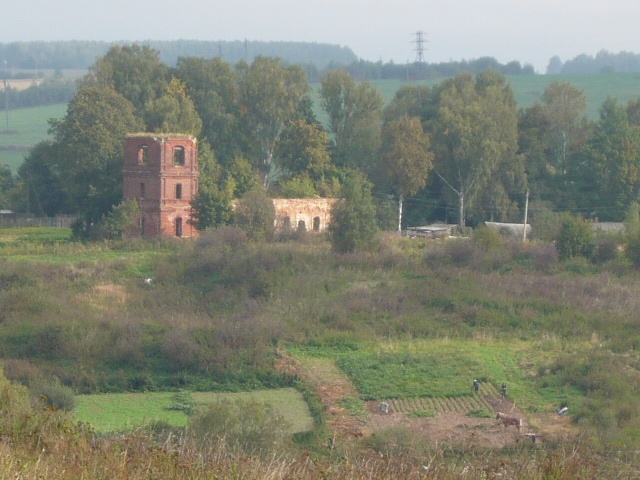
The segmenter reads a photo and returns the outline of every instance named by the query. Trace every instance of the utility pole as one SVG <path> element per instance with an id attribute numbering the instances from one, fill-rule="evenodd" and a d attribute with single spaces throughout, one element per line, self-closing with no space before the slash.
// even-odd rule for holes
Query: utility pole
<path id="1" fill-rule="evenodd" d="M 527 237 L 527 229 L 526 231 L 527 225 L 528 212 L 529 194 L 529 190 L 527 187 L 525 205 L 524 221 L 523 232 L 524 230 L 523 237 L 523 241 L 526 241 Z"/>
<path id="2" fill-rule="evenodd" d="M 5 58 L 4 63 L 4 74 L 3 83 L 4 87 L 5 107 L 6 127 L 6 131 L 8 134 L 9 130 L 9 125 L 8 102 L 8 95 L 7 72 L 7 62 Z"/>

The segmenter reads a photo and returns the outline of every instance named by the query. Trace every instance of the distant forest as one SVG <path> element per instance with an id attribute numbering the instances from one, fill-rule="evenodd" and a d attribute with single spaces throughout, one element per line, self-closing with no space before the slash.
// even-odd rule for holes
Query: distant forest
<path id="1" fill-rule="evenodd" d="M 299 64 L 305 71 L 310 82 L 318 82 L 325 71 L 337 69 L 346 70 L 358 80 L 393 79 L 407 79 L 416 80 L 449 77 L 464 71 L 475 74 L 491 68 L 505 75 L 534 74 L 532 65 L 522 65 L 517 61 L 501 64 L 493 58 L 487 57 L 466 61 L 455 61 L 439 63 L 420 63 L 398 64 L 366 61 L 358 58 L 350 48 L 337 45 L 302 42 L 208 41 L 175 40 L 171 41 L 154 41 L 136 42 L 142 45 L 147 45 L 160 53 L 160 61 L 174 67 L 179 57 L 221 58 L 232 65 L 242 61 L 251 63 L 258 55 L 281 58 L 285 64 Z M 111 46 L 123 42 L 68 41 L 46 42 L 25 42 L 0 43 L 0 66 L 6 65 L 1 78 L 27 78 L 39 75 L 37 71 L 50 70 L 83 70 L 89 68 L 99 56 L 105 55 Z"/>
<path id="2" fill-rule="evenodd" d="M 504 75 L 531 75 L 535 73 L 531 65 L 513 61 L 503 64 L 491 57 L 482 57 L 477 59 L 436 63 L 416 63 L 398 64 L 366 61 L 358 58 L 350 48 L 337 45 L 301 42 L 215 41 L 176 40 L 172 41 L 146 41 L 139 44 L 149 46 L 158 52 L 160 60 L 167 65 L 175 66 L 179 57 L 220 58 L 231 65 L 244 61 L 251 63 L 257 56 L 278 57 L 286 64 L 300 65 L 305 72 L 310 83 L 317 83 L 331 70 L 345 70 L 358 81 L 387 79 L 416 80 L 448 78 L 463 72 L 477 74 L 492 69 Z M 22 91 L 14 91 L 5 101 L 8 108 L 21 108 L 33 106 L 68 102 L 75 91 L 75 81 L 62 74 L 64 70 L 86 70 L 100 57 L 105 55 L 111 46 L 125 43 L 119 42 L 70 41 L 42 42 L 44 41 L 0 43 L 0 79 L 12 79 L 46 77 L 45 82 Z M 571 74 L 609 72 L 640 72 L 640 55 L 628 52 L 613 53 L 603 50 L 594 56 L 584 54 L 563 62 L 556 55 L 550 59 L 546 74 Z M 53 76 L 44 72 L 52 70 L 57 73 Z"/>

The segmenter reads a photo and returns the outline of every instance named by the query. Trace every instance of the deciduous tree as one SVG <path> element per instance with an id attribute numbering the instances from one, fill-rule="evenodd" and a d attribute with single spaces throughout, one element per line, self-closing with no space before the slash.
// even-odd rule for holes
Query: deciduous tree
<path id="1" fill-rule="evenodd" d="M 420 120 L 415 117 L 405 117 L 398 120 L 394 120 L 383 127 L 383 145 L 381 156 L 385 172 L 399 198 L 398 205 L 398 232 L 401 233 L 403 198 L 408 195 L 412 195 L 425 186 L 429 172 L 434 167 L 432 163 L 434 156 L 430 149 L 430 141 L 428 136 L 424 131 Z"/>
<path id="2" fill-rule="evenodd" d="M 361 172 L 352 172 L 345 183 L 341 193 L 341 200 L 334 205 L 331 214 L 331 222 L 329 226 L 329 234 L 333 249 L 337 252 L 344 253 L 358 251 L 367 251 L 378 245 L 376 236 L 379 230 L 376 217 L 376 211 L 371 192 L 372 185 Z"/>
<path id="3" fill-rule="evenodd" d="M 177 133 L 188 134 L 195 137 L 199 135 L 202 129 L 202 122 L 191 99 L 186 92 L 186 87 L 179 79 L 174 78 L 165 90 L 162 96 L 149 102 L 146 106 L 144 114 L 146 126 L 150 132 L 165 133 Z"/>
<path id="4" fill-rule="evenodd" d="M 79 90 L 69 104 L 65 118 L 51 122 L 51 129 L 59 156 L 56 168 L 62 186 L 68 197 L 73 208 L 82 214 L 85 229 L 99 221 L 105 213 L 122 201 L 122 166 L 124 151 L 124 138 L 128 133 L 142 130 L 142 122 L 135 116 L 133 106 L 122 95 L 109 88 L 87 87 Z"/>
<path id="5" fill-rule="evenodd" d="M 133 105 L 136 115 L 142 118 L 147 103 L 161 96 L 169 81 L 168 68 L 159 58 L 159 52 L 147 46 L 133 45 L 115 45 L 102 57 L 98 59 L 91 68 L 89 74 L 81 81 L 81 86 L 96 85 L 100 87 L 112 89 L 119 93 Z"/>
<path id="6" fill-rule="evenodd" d="M 218 57 L 210 59 L 191 57 L 180 57 L 174 73 L 186 86 L 186 92 L 193 101 L 196 109 L 202 121 L 202 135 L 215 151 L 216 157 L 221 164 L 228 165 L 234 157 L 242 152 L 243 136 L 240 131 L 240 92 L 236 75 L 232 69 L 230 64 Z"/>
<path id="7" fill-rule="evenodd" d="M 484 205 L 494 211 L 506 208 L 504 202 L 514 184 L 524 174 L 521 158 L 517 156 L 517 115 L 513 93 L 503 77 L 494 72 L 474 76 L 462 74 L 444 82 L 435 89 L 432 99 L 435 116 L 426 123 L 432 136 L 435 154 L 434 169 L 438 176 L 448 187 L 444 192 L 453 192 L 459 201 L 459 225 L 465 226 L 467 209 L 472 208 L 475 200 L 484 195 Z M 478 205 L 475 212 L 483 213 L 482 205 Z"/>
<path id="8" fill-rule="evenodd" d="M 200 175 L 198 192 L 191 204 L 192 208 L 191 223 L 200 231 L 210 228 L 220 227 L 229 223 L 231 219 L 231 203 L 233 198 L 235 183 L 228 175 L 224 175 L 222 168 L 218 163 L 213 152 L 206 142 L 200 145 L 198 154 Z"/>
<path id="9" fill-rule="evenodd" d="M 327 77 L 322 82 L 320 92 L 321 104 L 329 117 L 329 128 L 333 136 L 334 147 L 333 160 L 338 165 L 358 168 L 366 171 L 372 169 L 372 162 L 380 146 L 381 111 L 384 100 L 382 96 L 376 88 L 367 82 L 358 83 L 347 72 L 335 70 L 328 73 Z"/>
<path id="10" fill-rule="evenodd" d="M 542 104 L 543 110 L 551 125 L 553 151 L 549 166 L 555 169 L 557 175 L 566 175 L 569 168 L 568 162 L 571 150 L 584 136 L 586 101 L 584 92 L 567 82 L 552 82 L 545 90 L 542 96 Z"/>
<path id="11" fill-rule="evenodd" d="M 329 143 L 328 136 L 321 126 L 303 119 L 291 121 L 287 124 L 277 145 L 275 161 L 282 170 L 282 175 L 286 177 L 292 177 L 306 172 L 311 178 L 320 179 L 331 161 L 328 149 Z"/>
<path id="12" fill-rule="evenodd" d="M 303 70 L 298 66 L 284 66 L 280 59 L 258 56 L 239 78 L 241 102 L 243 113 L 242 120 L 247 130 L 247 139 L 253 139 L 251 151 L 247 152 L 255 161 L 254 165 L 261 171 L 265 186 L 269 185 L 272 164 L 277 143 L 287 122 L 294 117 L 300 103 L 309 87 Z"/>
<path id="13" fill-rule="evenodd" d="M 600 209 L 599 218 L 621 220 L 625 211 L 632 202 L 637 201 L 640 194 L 640 127 L 630 124 L 625 107 L 618 104 L 615 99 L 609 98 L 602 105 L 600 111 L 600 117 L 587 143 L 586 151 L 587 161 L 584 174 L 589 176 L 588 184 L 591 196 L 595 197 L 595 207 Z"/>
<path id="14" fill-rule="evenodd" d="M 8 165 L 0 165 L 0 209 L 9 209 L 9 194 L 10 190 L 14 188 L 15 182 L 11 170 Z"/>
<path id="15" fill-rule="evenodd" d="M 61 180 L 58 165 L 62 159 L 62 146 L 49 140 L 37 144 L 29 153 L 18 170 L 18 176 L 20 189 L 23 193 L 21 206 L 26 212 L 49 216 L 66 213 L 74 213 L 74 209 L 69 204 L 69 199 Z"/>

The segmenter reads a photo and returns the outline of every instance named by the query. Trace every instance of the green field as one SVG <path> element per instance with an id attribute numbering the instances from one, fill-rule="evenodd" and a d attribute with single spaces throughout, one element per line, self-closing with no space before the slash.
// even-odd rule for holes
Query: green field
<path id="1" fill-rule="evenodd" d="M 188 417 L 183 411 L 167 409 L 176 403 L 174 392 L 151 392 L 147 393 L 130 393 L 76 396 L 75 416 L 78 421 L 90 423 L 97 432 L 124 431 L 154 421 L 163 421 L 178 427 L 186 426 Z M 283 416 L 291 426 L 291 433 L 306 431 L 313 428 L 313 421 L 300 392 L 292 388 L 282 388 L 283 389 L 266 390 L 241 393 L 227 393 L 193 392 L 191 396 L 196 405 L 196 409 L 223 399 L 235 400 L 240 399 L 245 401 L 250 399 L 270 404 L 276 412 Z"/>
<path id="2" fill-rule="evenodd" d="M 5 247 L 10 245 L 17 246 L 22 246 L 36 243 L 49 244 L 57 242 L 69 242 L 72 233 L 70 228 L 46 227 L 23 227 L 21 228 L 4 228 L 0 229 L 0 247 Z"/>
<path id="3" fill-rule="evenodd" d="M 8 111 L 10 133 L 7 133 L 6 118 L 4 111 L 0 127 L 0 164 L 7 164 L 15 172 L 32 146 L 48 138 L 49 118 L 62 118 L 66 112 L 66 104 L 53 105 L 13 110 Z"/>

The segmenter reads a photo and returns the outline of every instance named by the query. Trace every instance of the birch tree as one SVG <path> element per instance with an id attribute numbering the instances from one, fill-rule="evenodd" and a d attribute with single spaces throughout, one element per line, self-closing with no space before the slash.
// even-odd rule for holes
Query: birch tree
<path id="1" fill-rule="evenodd" d="M 381 156 L 384 170 L 398 196 L 398 233 L 401 233 L 403 200 L 408 195 L 412 195 L 425 186 L 429 172 L 432 168 L 433 154 L 430 150 L 430 141 L 428 136 L 424 131 L 420 120 L 415 117 L 405 117 L 398 120 L 394 120 L 384 126 L 382 135 L 383 145 Z"/>
<path id="2" fill-rule="evenodd" d="M 242 71 L 239 81 L 240 85 L 241 107 L 243 115 L 243 121 L 247 129 L 247 141 L 251 150 L 250 154 L 255 161 L 254 165 L 260 170 L 265 186 L 269 186 L 272 164 L 277 143 L 286 124 L 295 114 L 300 103 L 309 87 L 303 70 L 298 66 L 283 66 L 280 59 L 258 56 L 249 67 Z"/>

